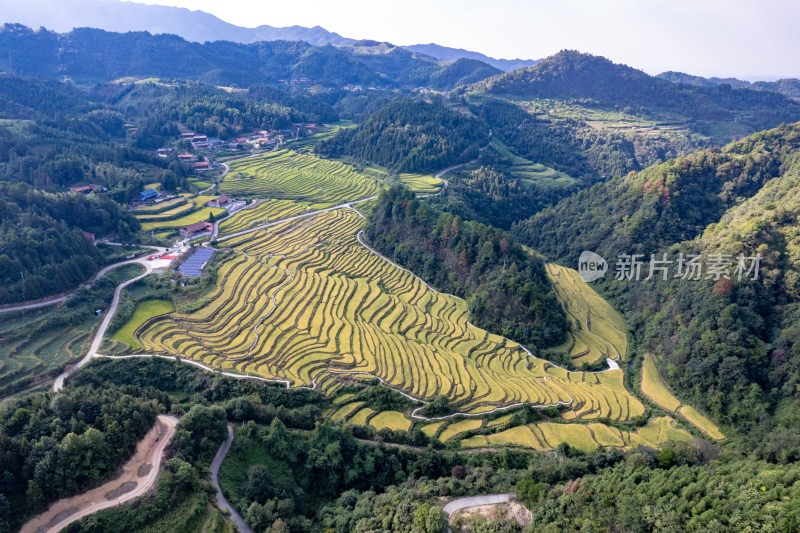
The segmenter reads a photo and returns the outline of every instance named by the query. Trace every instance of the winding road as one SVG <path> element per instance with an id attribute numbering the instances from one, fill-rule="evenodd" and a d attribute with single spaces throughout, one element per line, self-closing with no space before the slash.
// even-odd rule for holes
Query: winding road
<path id="1" fill-rule="evenodd" d="M 216 489 L 216 499 L 218 507 L 222 510 L 230 513 L 230 518 L 236 525 L 240 533 L 252 533 L 252 531 L 247 525 L 244 520 L 229 503 L 224 496 L 218 481 L 218 471 L 228 452 L 232 443 L 234 435 L 233 426 L 228 424 L 228 437 L 225 442 L 221 445 L 211 464 L 211 479 L 213 484 Z"/>

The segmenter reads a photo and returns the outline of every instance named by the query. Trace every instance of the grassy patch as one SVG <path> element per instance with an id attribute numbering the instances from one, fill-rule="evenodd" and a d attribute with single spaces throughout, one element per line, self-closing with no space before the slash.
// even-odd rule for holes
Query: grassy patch
<path id="1" fill-rule="evenodd" d="M 112 339 L 123 342 L 129 345 L 132 351 L 137 351 L 141 349 L 141 345 L 134 339 L 134 334 L 138 328 L 148 320 L 156 316 L 173 312 L 175 309 L 172 302 L 164 300 L 148 300 L 141 303 L 137 306 L 131 319 L 112 335 Z"/>

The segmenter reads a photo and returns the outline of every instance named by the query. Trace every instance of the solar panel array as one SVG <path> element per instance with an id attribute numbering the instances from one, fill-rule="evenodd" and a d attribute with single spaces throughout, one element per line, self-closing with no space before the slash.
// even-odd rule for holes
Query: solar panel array
<path id="1" fill-rule="evenodd" d="M 214 254 L 215 250 L 207 248 L 200 248 L 195 251 L 193 255 L 188 258 L 185 262 L 180 265 L 178 269 L 183 275 L 191 277 L 201 276 L 202 269 Z"/>

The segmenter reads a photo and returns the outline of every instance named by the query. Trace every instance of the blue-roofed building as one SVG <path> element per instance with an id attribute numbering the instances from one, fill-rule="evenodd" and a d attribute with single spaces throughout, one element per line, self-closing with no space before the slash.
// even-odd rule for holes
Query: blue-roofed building
<path id="1" fill-rule="evenodd" d="M 140 202 L 145 202 L 157 199 L 161 196 L 161 193 L 153 189 L 145 189 L 140 192 Z"/>

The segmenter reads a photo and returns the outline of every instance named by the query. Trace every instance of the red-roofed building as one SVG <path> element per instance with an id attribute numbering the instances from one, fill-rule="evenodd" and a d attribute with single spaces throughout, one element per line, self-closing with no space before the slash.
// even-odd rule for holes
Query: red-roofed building
<path id="1" fill-rule="evenodd" d="M 195 133 L 193 132 L 182 132 L 180 135 L 181 138 L 191 138 L 195 136 Z"/>
<path id="2" fill-rule="evenodd" d="M 213 225 L 209 222 L 205 221 L 201 221 L 180 229 L 180 233 L 184 236 L 189 237 L 201 233 L 212 231 Z"/>
<path id="3" fill-rule="evenodd" d="M 83 235 L 88 239 L 91 241 L 94 241 L 95 239 L 95 233 L 85 232 L 87 231 L 82 231 Z"/>
<path id="4" fill-rule="evenodd" d="M 213 200 L 206 203 L 207 206 L 212 207 L 222 208 L 226 206 L 234 200 L 225 195 L 221 196 Z"/>
<path id="5" fill-rule="evenodd" d="M 196 155 L 188 153 L 183 153 L 178 156 L 179 161 L 195 161 L 199 158 Z"/>
<path id="6" fill-rule="evenodd" d="M 207 161 L 203 161 L 195 163 L 194 163 L 192 167 L 195 171 L 202 171 L 211 170 L 211 163 Z"/>

